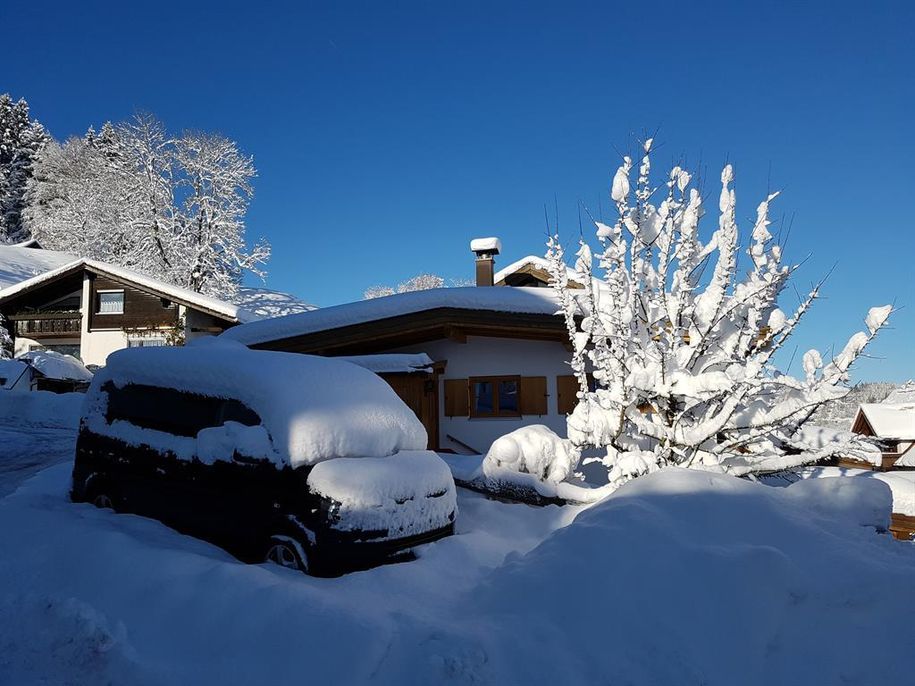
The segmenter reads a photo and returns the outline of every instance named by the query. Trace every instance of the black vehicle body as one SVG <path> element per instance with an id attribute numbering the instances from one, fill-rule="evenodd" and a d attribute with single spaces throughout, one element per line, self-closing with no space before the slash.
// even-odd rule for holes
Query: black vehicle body
<path id="1" fill-rule="evenodd" d="M 388 531 L 341 530 L 335 527 L 340 503 L 310 491 L 306 482 L 313 466 L 279 466 L 270 460 L 243 454 L 236 450 L 213 461 L 205 461 L 158 446 L 154 447 L 93 431 L 84 415 L 77 440 L 71 496 L 76 502 L 89 502 L 121 512 L 154 518 L 178 531 L 214 543 L 246 562 L 262 562 L 272 541 L 286 541 L 295 547 L 307 573 L 328 577 L 405 558 L 412 547 L 453 534 L 453 511 L 445 525 L 407 538 L 391 537 Z M 129 402 L 109 402 L 103 407 L 106 423 L 119 420 L 162 433 L 164 445 L 170 436 L 191 438 L 200 428 L 217 427 L 228 421 L 248 426 L 259 426 L 259 416 L 238 401 L 185 393 L 176 402 L 159 396 L 171 390 L 129 385 L 118 388 L 107 382 L 99 391 L 108 398 L 122 392 Z M 442 493 L 420 493 L 417 497 L 442 497 Z"/>

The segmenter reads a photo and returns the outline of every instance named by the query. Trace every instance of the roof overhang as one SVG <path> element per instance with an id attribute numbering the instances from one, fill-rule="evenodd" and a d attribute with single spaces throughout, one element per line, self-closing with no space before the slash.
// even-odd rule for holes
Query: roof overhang
<path id="1" fill-rule="evenodd" d="M 344 355 L 367 354 L 435 340 L 448 339 L 464 343 L 468 336 L 494 337 L 546 341 L 551 341 L 568 345 L 568 334 L 563 317 L 550 314 L 504 312 L 455 308 L 436 308 L 422 311 L 283 338 L 249 345 L 251 348 L 328 355 Z"/>

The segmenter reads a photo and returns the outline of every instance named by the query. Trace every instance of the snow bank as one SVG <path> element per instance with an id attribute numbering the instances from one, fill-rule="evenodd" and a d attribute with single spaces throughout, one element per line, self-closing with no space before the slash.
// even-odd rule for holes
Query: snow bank
<path id="1" fill-rule="evenodd" d="M 75 357 L 50 350 L 34 350 L 21 355 L 18 359 L 26 360 L 36 369 L 47 378 L 59 380 L 84 381 L 91 381 L 93 374 Z"/>
<path id="2" fill-rule="evenodd" d="M 0 656 L 0 684 L 114 684 L 125 674 L 131 674 L 130 684 L 154 684 L 150 673 L 135 663 L 135 652 L 128 640 L 123 622 L 113 625 L 103 614 L 75 598 L 28 595 L 0 598 Z M 21 640 L 23 634 L 31 637 L 27 643 Z"/>
<path id="3" fill-rule="evenodd" d="M 862 469 L 831 467 L 806 467 L 774 475 L 763 482 L 775 485 L 782 485 L 799 480 L 810 480 L 831 479 L 835 477 L 842 477 L 866 480 L 876 480 L 884 483 L 890 488 L 892 495 L 892 512 L 909 516 L 915 516 L 915 471 L 900 471 L 878 472 Z"/>
<path id="4" fill-rule="evenodd" d="M 309 312 L 236 326 L 222 333 L 219 338 L 235 340 L 250 345 L 352 325 L 439 308 L 449 308 L 516 313 L 555 314 L 560 308 L 551 288 L 495 288 L 459 287 L 432 289 L 403 293 L 319 309 Z"/>
<path id="5" fill-rule="evenodd" d="M 58 464 L 0 502 L 0 531 L 0 586 L 9 597 L 77 598 L 75 611 L 46 611 L 40 601 L 14 604 L 11 621 L 0 621 L 0 683 L 27 683 L 99 683 L 138 684 L 151 672 L 155 683 L 214 685 L 296 683 L 305 674 L 315 683 L 378 684 L 704 684 L 711 686 L 787 684 L 909 684 L 915 667 L 915 653 L 905 648 L 915 610 L 915 548 L 824 508 L 829 494 L 773 488 L 722 475 L 670 468 L 635 480 L 593 508 L 554 507 L 534 508 L 497 502 L 460 489 L 458 534 L 422 548 L 416 561 L 332 579 L 317 579 L 268 565 L 242 565 L 218 548 L 177 533 L 150 519 L 119 515 L 66 501 L 70 467 Z M 93 617 L 87 624 L 101 627 L 99 645 L 114 645 L 95 660 L 56 660 L 53 644 L 70 656 L 67 640 L 91 635 L 69 616 Z M 32 648 L 59 668 L 34 663 Z M 75 639 L 75 653 L 94 642 Z"/>
<path id="6" fill-rule="evenodd" d="M 9 425 L 77 429 L 86 395 L 82 393 L 69 393 L 59 394 L 46 391 L 20 392 L 0 391 L 0 423 Z"/>
<path id="7" fill-rule="evenodd" d="M 456 490 L 448 467 L 433 451 L 403 451 L 384 458 L 344 458 L 322 462 L 314 467 L 308 478 L 308 487 L 314 492 L 340 503 L 336 521 L 331 525 L 338 530 L 388 531 L 390 538 L 406 537 L 447 526 L 456 510 Z"/>
<path id="8" fill-rule="evenodd" d="M 272 439 L 277 458 L 295 467 L 337 457 L 385 456 L 400 450 L 422 450 L 427 442 L 425 428 L 385 381 L 366 369 L 335 359 L 296 354 L 250 350 L 236 343 L 211 339 L 212 343 L 181 347 L 139 348 L 116 351 L 108 359 L 106 367 L 97 373 L 87 395 L 87 416 L 91 430 L 136 444 L 160 445 L 164 439 L 181 456 L 192 454 L 195 440 L 169 436 L 119 421 L 109 424 L 104 420 L 106 397 L 99 390 L 108 381 L 120 386 L 130 383 L 158 386 L 218 397 L 238 399 L 258 414 Z"/>
<path id="9" fill-rule="evenodd" d="M 900 638 L 910 634 L 915 602 L 915 547 L 857 525 L 856 517 L 823 509 L 826 493 L 771 488 L 731 477 L 688 470 L 668 469 L 634 480 L 557 532 L 527 556 L 508 561 L 479 589 L 474 608 L 487 608 L 485 676 L 493 683 L 634 684 L 689 684 L 761 686 L 769 684 L 909 683 L 915 663 L 913 651 L 900 648 Z M 461 606 L 465 617 L 474 614 L 473 607 Z M 860 504 L 875 494 L 851 498 Z"/>

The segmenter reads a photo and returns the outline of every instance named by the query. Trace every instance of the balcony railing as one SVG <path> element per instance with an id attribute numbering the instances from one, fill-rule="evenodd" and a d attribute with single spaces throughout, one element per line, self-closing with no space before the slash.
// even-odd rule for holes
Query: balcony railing
<path id="1" fill-rule="evenodd" d="M 70 336 L 79 334 L 81 330 L 81 314 L 78 312 L 30 313 L 16 314 L 9 317 L 10 321 L 15 323 L 17 336 L 29 337 Z"/>

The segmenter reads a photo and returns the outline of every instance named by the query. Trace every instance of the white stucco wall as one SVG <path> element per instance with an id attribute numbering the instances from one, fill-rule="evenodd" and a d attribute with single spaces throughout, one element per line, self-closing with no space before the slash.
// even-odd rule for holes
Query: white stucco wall
<path id="1" fill-rule="evenodd" d="M 427 353 L 434 361 L 448 361 L 444 373 L 440 378 L 439 395 L 440 447 L 449 447 L 461 452 L 467 451 L 445 438 L 449 434 L 484 454 L 495 439 L 524 425 L 543 424 L 562 436 L 566 435 L 565 415 L 558 415 L 556 377 L 570 374 L 568 363 L 570 354 L 561 343 L 553 342 L 481 337 L 468 337 L 466 344 L 444 339 L 387 351 L 398 352 Z M 489 375 L 545 376 L 547 384 L 547 416 L 524 416 L 520 418 L 491 418 L 445 417 L 444 412 L 444 380 Z"/>

